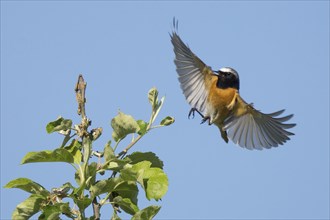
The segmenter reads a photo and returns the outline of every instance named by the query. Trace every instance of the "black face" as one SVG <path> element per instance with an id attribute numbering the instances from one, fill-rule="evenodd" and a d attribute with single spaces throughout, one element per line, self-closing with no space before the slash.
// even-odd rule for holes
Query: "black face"
<path id="1" fill-rule="evenodd" d="M 229 88 L 234 88 L 238 90 L 239 90 L 239 79 L 238 75 L 236 71 L 230 68 L 226 68 L 226 71 L 224 71 L 220 70 L 215 72 L 218 73 L 218 78 L 217 87 L 224 89 Z"/>

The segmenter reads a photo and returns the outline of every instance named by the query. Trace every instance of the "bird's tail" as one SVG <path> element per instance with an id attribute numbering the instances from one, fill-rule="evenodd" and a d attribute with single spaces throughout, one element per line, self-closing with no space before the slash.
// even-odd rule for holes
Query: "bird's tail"
<path id="1" fill-rule="evenodd" d="M 224 126 L 218 126 L 218 125 L 216 126 L 220 129 L 219 130 L 222 138 L 227 144 L 229 140 L 227 134 L 226 130 L 222 127 Z"/>

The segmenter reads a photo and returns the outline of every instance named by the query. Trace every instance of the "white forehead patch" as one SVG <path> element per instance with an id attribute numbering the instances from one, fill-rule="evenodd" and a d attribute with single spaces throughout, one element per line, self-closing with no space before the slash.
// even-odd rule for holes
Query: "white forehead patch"
<path id="1" fill-rule="evenodd" d="M 233 74 L 238 78 L 238 73 L 233 69 L 229 67 L 224 67 L 219 70 L 219 71 L 224 72 L 229 72 Z"/>
<path id="2" fill-rule="evenodd" d="M 222 72 L 233 72 L 232 69 L 227 67 L 224 67 L 219 70 Z"/>

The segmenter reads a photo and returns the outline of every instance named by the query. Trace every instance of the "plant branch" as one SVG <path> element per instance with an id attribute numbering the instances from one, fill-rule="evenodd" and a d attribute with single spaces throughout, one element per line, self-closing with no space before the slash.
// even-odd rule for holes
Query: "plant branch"
<path id="1" fill-rule="evenodd" d="M 113 150 L 115 152 L 118 146 L 122 139 L 119 139 L 116 143 Z"/>
<path id="2" fill-rule="evenodd" d="M 164 127 L 164 125 L 157 125 L 150 127 L 150 130 L 153 129 Z"/>
<path id="3" fill-rule="evenodd" d="M 115 156 L 118 158 L 125 155 L 128 151 L 129 150 L 145 135 L 139 135 L 136 139 L 132 139 L 134 140 L 122 151 L 118 154 Z M 152 127 L 152 124 L 157 116 L 160 109 L 157 111 L 156 112 L 153 108 L 149 121 L 149 122 L 147 126 L 145 134 L 146 133 L 148 133 L 148 131 L 156 127 Z M 116 149 L 120 140 L 116 143 L 114 150 Z M 158 107 L 161 108 L 161 107 L 162 106 Z"/>
<path id="4" fill-rule="evenodd" d="M 77 111 L 78 115 L 81 115 L 81 123 L 76 127 L 77 131 L 76 130 L 77 135 L 81 138 L 82 142 L 83 159 L 83 163 L 82 166 L 79 166 L 80 174 L 80 182 L 81 186 L 85 185 L 87 181 L 86 179 L 87 175 L 87 171 L 89 159 L 92 152 L 92 135 L 88 132 L 88 128 L 91 124 L 91 121 L 87 118 L 85 109 L 85 105 L 86 101 L 85 94 L 87 83 L 85 83 L 83 76 L 80 74 L 77 81 L 75 89 L 76 95 L 76 99 L 78 103 L 78 109 Z M 95 219 L 99 219 L 100 214 L 96 204 L 97 200 L 93 200 L 93 207 Z M 80 210 L 82 218 L 83 220 L 85 217 L 85 211 L 80 206 Z M 82 189 L 80 197 L 84 197 L 84 189 L 83 191 Z M 95 217 L 98 216 L 98 218 Z"/>
<path id="5" fill-rule="evenodd" d="M 80 74 L 78 78 L 78 80 L 75 88 L 77 103 L 78 101 L 78 115 L 82 115 L 82 118 L 84 118 L 86 117 L 85 108 L 85 101 L 86 103 L 85 93 L 87 84 L 86 84 L 82 75 Z"/>
<path id="6" fill-rule="evenodd" d="M 126 148 L 117 155 L 115 156 L 118 158 L 121 156 L 125 155 L 128 151 L 128 150 L 134 146 L 134 144 L 135 144 L 141 139 L 143 135 L 139 135 L 136 139 L 129 144 Z"/>
<path id="7" fill-rule="evenodd" d="M 94 219 L 96 220 L 100 220 L 100 210 L 101 206 L 98 202 L 96 196 L 93 200 L 92 204 L 93 206 Z"/>

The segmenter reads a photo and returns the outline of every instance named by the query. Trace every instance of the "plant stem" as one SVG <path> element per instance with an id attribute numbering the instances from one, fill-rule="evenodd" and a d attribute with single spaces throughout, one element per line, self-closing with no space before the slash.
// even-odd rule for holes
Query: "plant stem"
<path id="1" fill-rule="evenodd" d="M 122 151 L 118 154 L 115 156 L 118 158 L 125 155 L 128 151 L 131 148 L 145 135 L 140 135 L 135 139 Z M 149 122 L 147 126 L 146 130 L 145 134 L 146 133 L 153 128 L 154 128 L 156 127 L 151 127 L 153 122 L 155 119 L 156 115 L 154 110 L 152 110 L 151 116 L 149 120 Z M 116 147 L 115 145 L 114 150 L 115 151 L 117 147 L 120 140 L 116 143 Z"/>
<path id="2" fill-rule="evenodd" d="M 126 154 L 130 148 L 132 148 L 134 145 L 135 144 L 141 139 L 143 135 L 139 135 L 136 139 L 129 144 L 126 148 L 117 155 L 115 156 L 118 158 L 121 156 Z"/>
<path id="3" fill-rule="evenodd" d="M 77 103 L 78 101 L 78 115 L 80 115 L 83 117 L 81 118 L 86 118 L 85 107 L 85 101 L 86 103 L 85 95 L 86 85 L 87 85 L 84 80 L 83 76 L 80 74 L 78 78 L 78 80 L 75 88 Z"/>
<path id="4" fill-rule="evenodd" d="M 100 210 L 101 206 L 98 202 L 96 196 L 93 200 L 92 205 L 93 203 L 93 207 L 94 219 L 96 220 L 100 220 Z"/>
<path id="5" fill-rule="evenodd" d="M 85 83 L 83 76 L 80 74 L 77 81 L 75 89 L 76 95 L 76 99 L 78 103 L 78 109 L 77 111 L 78 115 L 81 115 L 81 124 L 77 126 L 80 129 L 74 129 L 76 130 L 76 134 L 80 137 L 82 142 L 83 158 L 83 163 L 81 167 L 79 164 L 80 182 L 81 186 L 85 185 L 86 184 L 86 180 L 88 164 L 92 149 L 91 143 L 92 143 L 91 135 L 89 134 L 87 129 L 90 125 L 90 120 L 87 118 L 85 109 L 85 105 L 86 101 L 85 94 L 87 83 Z M 81 208 L 79 208 L 80 213 L 83 220 L 85 219 L 85 209 Z M 80 197 L 83 198 L 84 196 L 84 190 L 82 190 L 81 193 Z M 99 217 L 99 212 L 97 213 L 94 212 L 94 216 L 98 215 Z M 93 204 L 93 209 L 94 207 L 94 202 Z"/>
<path id="6" fill-rule="evenodd" d="M 164 125 L 155 125 L 157 126 L 153 126 L 149 129 L 151 130 L 152 129 L 163 127 L 164 127 Z"/>
<path id="7" fill-rule="evenodd" d="M 122 139 L 119 139 L 116 143 L 114 147 L 114 150 L 113 151 L 115 152 L 118 146 Z"/>

